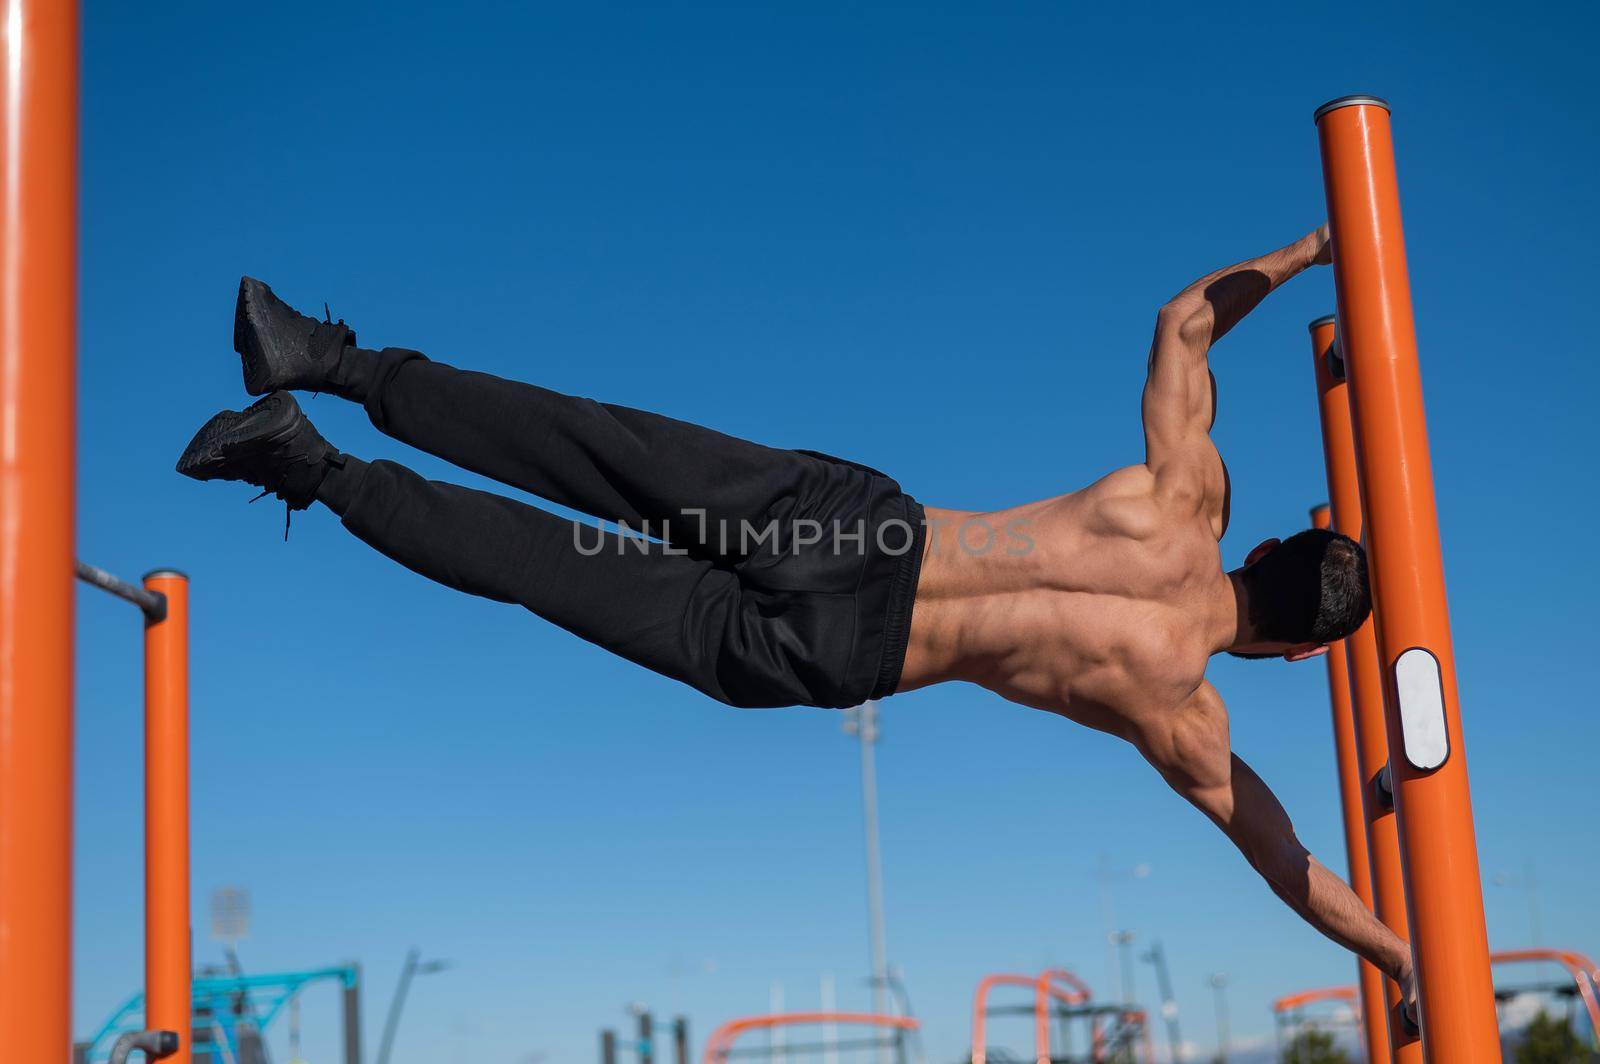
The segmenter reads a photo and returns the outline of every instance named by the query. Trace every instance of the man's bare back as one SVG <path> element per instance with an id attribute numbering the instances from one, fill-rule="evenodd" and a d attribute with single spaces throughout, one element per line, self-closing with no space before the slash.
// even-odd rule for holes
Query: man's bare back
<path id="1" fill-rule="evenodd" d="M 1275 539 L 1255 548 L 1238 571 L 1224 569 L 1219 544 L 1228 520 L 1229 480 L 1209 434 L 1215 410 L 1215 385 L 1208 366 L 1209 347 L 1273 289 L 1305 268 L 1329 261 L 1325 227 L 1271 254 L 1210 274 L 1186 288 L 1159 312 L 1143 403 L 1147 458 L 1068 494 L 988 514 L 928 507 L 929 530 L 900 691 L 948 681 L 970 681 L 1020 704 L 1049 711 L 1131 742 L 1174 789 L 1218 824 L 1279 896 L 1323 933 L 1363 955 L 1410 991 L 1410 949 L 1370 914 L 1342 881 L 1323 868 L 1299 843 L 1287 816 L 1267 786 L 1231 751 L 1226 707 L 1204 675 L 1211 656 L 1223 652 L 1299 660 L 1318 655 L 1365 617 L 1366 601 L 1329 639 L 1267 631 L 1261 572 L 1288 572 L 1282 556 L 1245 576 L 1280 545 Z"/>
<path id="2" fill-rule="evenodd" d="M 1214 589 L 1222 572 L 1217 537 L 1201 514 L 1178 512 L 1157 493 L 1153 477 L 1143 465 L 1122 468 L 1079 491 L 1004 511 L 983 514 L 928 508 L 930 528 L 901 690 L 953 679 L 972 681 L 1018 703 L 1054 712 L 1096 729 L 1136 742 L 1146 717 L 1162 720 L 1197 688 L 1210 656 L 1209 632 L 1195 627 L 1196 618 L 1213 612 Z M 1013 528 L 1028 539 L 1011 551 L 996 547 L 980 554 L 969 548 L 992 528 Z"/>

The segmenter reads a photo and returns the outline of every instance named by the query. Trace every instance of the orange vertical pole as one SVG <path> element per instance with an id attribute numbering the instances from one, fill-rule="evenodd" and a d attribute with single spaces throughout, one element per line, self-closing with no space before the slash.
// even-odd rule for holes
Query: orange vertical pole
<path id="1" fill-rule="evenodd" d="M 1047 970 L 1039 976 L 1035 989 L 1034 1020 L 1035 1054 L 1036 1064 L 1051 1064 L 1050 1042 L 1051 996 L 1050 972 Z"/>
<path id="2" fill-rule="evenodd" d="M 1456 680 L 1387 104 L 1371 96 L 1336 99 L 1316 111 L 1333 248 L 1340 343 L 1346 364 L 1376 609 L 1376 623 L 1413 951 L 1417 964 L 1423 1041 L 1427 1060 L 1461 1064 L 1501 1061 Z"/>
<path id="3" fill-rule="evenodd" d="M 1336 659 L 1344 664 L 1348 682 L 1337 683 L 1352 706 L 1360 823 L 1370 875 L 1366 878 L 1370 895 L 1363 895 L 1379 919 L 1402 939 L 1410 938 L 1396 818 L 1390 789 L 1380 784 L 1389 761 L 1380 660 L 1372 617 L 1329 654 L 1331 683 Z M 1312 321 L 1310 330 L 1322 428 L 1332 528 L 1355 539 L 1362 539 L 1360 488 L 1343 357 L 1335 347 L 1335 322 L 1331 316 Z M 1369 1047 L 1388 1046 L 1394 1064 L 1421 1064 L 1422 1048 L 1416 1030 L 1399 1016 L 1400 987 L 1391 980 L 1382 979 L 1382 998 L 1370 998 L 1366 981 L 1361 982 L 1363 1008 L 1370 1011 L 1374 1001 L 1382 1007 L 1381 1025 L 1374 1029 L 1368 1017 Z M 1386 1059 L 1372 1049 L 1374 1061 Z"/>
<path id="4" fill-rule="evenodd" d="M 986 1064 L 986 1000 L 988 985 L 987 979 L 982 979 L 978 985 L 974 998 L 971 1029 L 972 1042 L 970 1056 L 971 1064 Z"/>
<path id="5" fill-rule="evenodd" d="M 66 1060 L 70 1045 L 73 554 L 74 550 L 74 402 L 76 241 L 78 8 L 74 0 L 0 0 L 4 66 L 0 78 L 0 351 L 0 1035 L 7 1061 Z"/>
<path id="6" fill-rule="evenodd" d="M 191 996 L 192 956 L 190 914 L 188 607 L 189 578 L 174 570 L 159 570 L 145 575 L 143 586 L 166 597 L 166 618 L 145 625 L 145 784 L 146 1028 L 178 1032 L 179 1051 L 167 1059 L 175 1064 L 191 1064 Z"/>
<path id="7" fill-rule="evenodd" d="M 1374 909 L 1374 903 L 1362 792 L 1362 780 L 1356 746 L 1356 732 L 1345 647 L 1342 641 L 1331 647 L 1326 657 L 1337 771 L 1350 884 L 1354 892 L 1369 911 Z M 1370 1064 L 1391 1064 L 1385 1015 L 1386 1007 L 1383 975 L 1370 962 L 1358 957 L 1358 984 L 1360 991 L 1361 1017 Z M 1314 528 L 1329 529 L 1332 523 L 1329 505 L 1320 505 L 1311 511 Z"/>

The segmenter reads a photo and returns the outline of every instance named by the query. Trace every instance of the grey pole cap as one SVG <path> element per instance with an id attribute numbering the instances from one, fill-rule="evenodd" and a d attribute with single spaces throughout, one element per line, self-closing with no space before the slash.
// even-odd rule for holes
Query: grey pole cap
<path id="1" fill-rule="evenodd" d="M 1318 121 L 1327 113 L 1337 109 L 1350 106 L 1367 104 L 1381 107 L 1386 111 L 1392 110 L 1388 102 L 1382 98 L 1368 94 L 1354 94 L 1336 98 L 1323 104 L 1314 111 L 1314 121 Z"/>
<path id="2" fill-rule="evenodd" d="M 188 580 L 189 578 L 188 574 L 176 569 L 170 568 L 159 568 L 149 571 L 143 575 L 142 580 L 148 580 L 161 577 L 170 577 Z"/>
<path id="3" fill-rule="evenodd" d="M 1313 331 L 1321 325 L 1335 323 L 1336 319 L 1335 315 L 1331 314 L 1326 314 L 1313 319 L 1308 325 L 1308 330 Z"/>

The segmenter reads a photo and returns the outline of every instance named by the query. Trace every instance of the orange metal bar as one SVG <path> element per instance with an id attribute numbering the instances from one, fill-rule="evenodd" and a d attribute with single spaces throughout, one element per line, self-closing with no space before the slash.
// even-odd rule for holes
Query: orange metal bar
<path id="1" fill-rule="evenodd" d="M 1038 980 L 1048 986 L 1052 984 L 1062 984 L 1066 989 L 1051 987 L 1051 993 L 1058 998 L 1072 1004 L 1079 1004 L 1091 1001 L 1093 994 L 1091 988 L 1073 972 L 1059 968 L 1048 968 L 1039 974 Z"/>
<path id="2" fill-rule="evenodd" d="M 72 0 L 0 0 L 4 66 L 0 77 L 0 353 L 0 1032 L 7 1061 L 66 1060 L 70 1045 L 73 553 L 74 549 L 74 407 L 77 142 L 78 4 Z"/>
<path id="3" fill-rule="evenodd" d="M 971 1056 L 973 1064 L 983 1064 L 986 1060 L 986 1037 L 987 1001 L 990 990 L 996 986 L 1032 987 L 1035 992 L 1035 1058 L 1045 1060 L 1049 1058 L 1048 997 L 1069 1004 L 1080 1004 L 1090 999 L 1091 991 L 1075 975 L 1063 969 L 1047 969 L 1036 977 L 1015 973 L 996 973 L 984 976 L 974 992 Z"/>
<path id="4" fill-rule="evenodd" d="M 829 1023 L 839 1025 L 861 1025 L 903 1030 L 917 1030 L 921 1023 L 913 1017 L 868 1013 L 834 1012 L 807 1012 L 771 1014 L 739 1018 L 727 1022 L 716 1028 L 708 1038 L 702 1056 L 702 1064 L 724 1064 L 730 1049 L 739 1036 L 748 1031 L 785 1026 Z"/>
<path id="5" fill-rule="evenodd" d="M 1374 905 L 1362 793 L 1362 781 L 1356 748 L 1355 724 L 1345 647 L 1343 641 L 1332 646 L 1326 657 L 1337 770 L 1350 885 L 1364 906 L 1371 912 Z M 1360 988 L 1360 1012 L 1371 1064 L 1390 1064 L 1383 976 L 1369 961 L 1358 957 L 1358 981 Z M 1313 527 L 1328 530 L 1332 523 L 1329 505 L 1314 507 L 1311 514 Z"/>
<path id="6" fill-rule="evenodd" d="M 1595 1042 L 1600 1043 L 1600 996 L 1596 996 L 1600 988 L 1600 971 L 1592 960 L 1579 952 L 1550 949 L 1524 949 L 1492 952 L 1491 963 L 1537 962 L 1550 962 L 1562 965 L 1574 978 L 1578 992 L 1585 1005 Z"/>
<path id="7" fill-rule="evenodd" d="M 1140 1031 L 1140 1064 L 1154 1064 L 1155 1060 L 1154 1048 L 1147 1014 L 1142 1010 L 1134 1010 L 1123 1013 L 1124 1020 L 1137 1023 Z"/>
<path id="8" fill-rule="evenodd" d="M 990 990 L 996 986 L 1032 987 L 1035 993 L 1034 1027 L 1036 1064 L 1047 1064 L 1050 1059 L 1049 1008 L 1050 999 L 1069 1004 L 1084 1004 L 1092 999 L 1092 990 L 1073 973 L 1064 969 L 1048 968 L 1035 977 L 1016 973 L 996 973 L 984 976 L 975 990 L 973 1006 L 971 1058 L 972 1064 L 986 1064 L 986 1036 L 987 1002 Z M 1099 1059 L 1101 1036 L 1099 1019 L 1092 1020 L 1094 1046 L 1091 1059 Z"/>
<path id="9" fill-rule="evenodd" d="M 1376 644 L 1375 621 L 1370 618 L 1327 656 L 1337 719 L 1341 712 L 1337 703 L 1341 692 L 1349 705 L 1358 787 L 1356 794 L 1367 893 L 1361 893 L 1354 850 L 1350 857 L 1352 884 L 1382 922 L 1404 940 L 1410 939 L 1396 817 L 1391 799 L 1378 783 L 1390 760 L 1383 697 L 1383 674 Z M 1360 487 L 1343 354 L 1335 347 L 1335 319 L 1327 317 L 1311 322 L 1310 331 L 1330 501 L 1329 517 L 1335 530 L 1360 541 L 1363 533 Z M 1406 1064 L 1421 1064 L 1422 1046 L 1416 1030 L 1399 1016 L 1400 987 L 1391 980 L 1380 978 L 1381 995 L 1371 992 L 1366 964 L 1362 966 L 1363 1023 L 1372 1060 Z M 1346 833 L 1350 838 L 1349 795 L 1346 791 Z M 1377 1006 L 1382 1024 L 1375 1027 L 1372 1014 Z M 1335 680 L 1334 674 L 1342 665 L 1346 680 Z M 1341 752 L 1341 780 L 1346 773 Z"/>
<path id="10" fill-rule="evenodd" d="M 1383 665 L 1387 721 L 1413 950 L 1417 965 L 1421 1023 L 1427 1059 L 1456 1064 L 1501 1061 L 1451 637 L 1387 104 L 1372 97 L 1350 97 L 1322 106 L 1317 116 L 1333 250 L 1340 342 L 1347 369 L 1376 609 L 1377 641 Z"/>
<path id="11" fill-rule="evenodd" d="M 1561 965 L 1573 976 L 1579 996 L 1584 1002 L 1593 1031 L 1600 1039 L 1600 969 L 1593 960 L 1578 952 L 1558 949 L 1537 948 L 1495 951 L 1490 954 L 1491 963 L 1548 962 Z M 1272 1006 L 1274 1013 L 1287 1012 L 1307 1004 L 1325 1000 L 1341 1000 L 1354 1004 L 1358 999 L 1357 987 L 1343 986 L 1304 991 L 1279 998 Z"/>
<path id="12" fill-rule="evenodd" d="M 146 1028 L 176 1031 L 179 1036 L 179 1050 L 167 1059 L 177 1064 L 191 1064 L 191 972 L 189 790 L 189 706 L 188 675 L 189 581 L 183 573 L 162 569 L 145 576 L 143 586 L 166 597 L 166 618 L 145 626 L 145 784 Z"/>
<path id="13" fill-rule="evenodd" d="M 971 1058 L 972 1064 L 986 1064 L 986 1037 L 987 1001 L 990 990 L 999 985 L 1027 987 L 1038 987 L 1038 978 L 1015 973 L 994 973 L 981 978 L 975 991 L 973 1005 Z M 1037 1026 L 1035 1032 L 1037 1040 Z"/>
<path id="14" fill-rule="evenodd" d="M 1064 969 L 1046 969 L 1041 975 L 1041 979 L 1048 979 L 1065 984 L 1080 996 L 1076 1003 L 1087 1004 L 1093 1000 L 1093 990 L 1082 980 L 1073 973 Z M 1091 1060 L 1098 1061 L 1102 1059 L 1104 1044 L 1104 1035 L 1101 1018 L 1098 1014 L 1090 1017 L 1091 1045 Z"/>
<path id="15" fill-rule="evenodd" d="M 1284 996 L 1273 1002 L 1272 1007 L 1275 1016 L 1281 1024 L 1286 1014 L 1292 1013 L 1309 1004 L 1328 1001 L 1343 1002 L 1359 1015 L 1365 1000 L 1358 986 L 1336 986 L 1303 991 Z M 1369 1048 L 1374 1045 L 1369 1033 L 1362 1027 L 1357 1031 L 1362 1037 L 1362 1048 L 1370 1056 L 1373 1051 Z"/>
<path id="16" fill-rule="evenodd" d="M 1048 968 L 1040 973 L 1035 982 L 1035 1039 L 1037 1064 L 1050 1064 L 1051 1058 L 1050 1033 L 1050 998 L 1070 1004 L 1082 1004 L 1088 1002 L 1092 996 L 1088 986 L 1072 973 L 1064 969 Z M 1096 1021 L 1094 1041 L 1097 1055 L 1099 1038 L 1098 1025 Z"/>
<path id="17" fill-rule="evenodd" d="M 1339 1001 L 1354 1005 L 1359 1002 L 1359 989 L 1354 986 L 1336 986 L 1302 991 L 1280 997 L 1272 1003 L 1272 1010 L 1276 1013 L 1288 1012 L 1308 1004 L 1326 1001 Z"/>

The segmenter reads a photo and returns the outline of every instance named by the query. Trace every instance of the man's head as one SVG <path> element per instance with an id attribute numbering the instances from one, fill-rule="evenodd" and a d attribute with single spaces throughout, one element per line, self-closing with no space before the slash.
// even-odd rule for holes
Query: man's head
<path id="1" fill-rule="evenodd" d="M 1346 536 L 1322 529 L 1309 529 L 1282 541 L 1273 539 L 1262 542 L 1249 553 L 1243 567 L 1231 574 L 1238 595 L 1241 614 L 1237 641 L 1228 650 L 1232 655 L 1248 658 L 1282 657 L 1292 661 L 1320 655 L 1331 644 L 1357 629 L 1372 609 L 1365 555 L 1359 544 Z"/>

